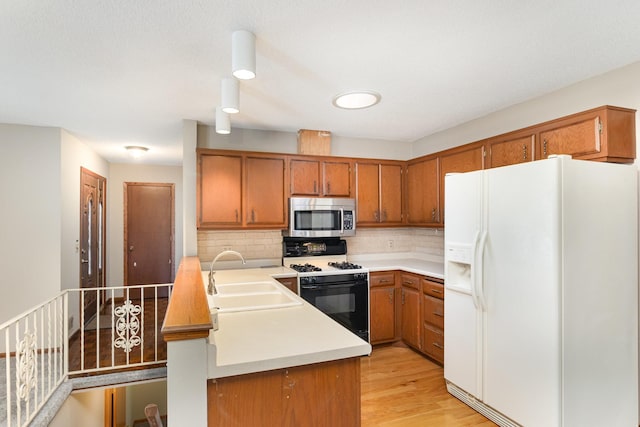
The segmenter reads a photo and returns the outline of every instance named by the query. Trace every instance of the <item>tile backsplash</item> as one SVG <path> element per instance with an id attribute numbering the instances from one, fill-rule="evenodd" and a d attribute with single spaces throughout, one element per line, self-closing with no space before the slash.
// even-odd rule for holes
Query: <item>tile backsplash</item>
<path id="1" fill-rule="evenodd" d="M 401 228 L 365 229 L 359 228 L 355 237 L 347 237 L 348 254 L 353 255 L 416 252 L 436 262 L 443 260 L 444 246 L 443 233 L 442 229 Z M 238 250 L 247 259 L 282 258 L 282 232 L 278 230 L 257 230 L 255 231 L 198 231 L 198 256 L 202 262 L 210 262 L 217 254 L 226 249 Z"/>

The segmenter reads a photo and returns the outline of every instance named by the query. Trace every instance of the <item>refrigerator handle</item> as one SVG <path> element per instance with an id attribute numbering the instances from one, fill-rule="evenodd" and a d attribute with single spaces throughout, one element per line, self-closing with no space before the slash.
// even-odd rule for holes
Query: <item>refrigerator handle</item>
<path id="1" fill-rule="evenodd" d="M 478 300 L 477 305 L 482 311 L 486 311 L 486 303 L 484 293 L 483 271 L 484 259 L 484 254 L 486 245 L 487 235 L 488 235 L 486 230 L 482 232 L 478 246 L 478 256 L 474 261 L 477 266 L 476 271 L 477 275 L 474 279 L 474 283 L 475 287 L 474 291 Z"/>
<path id="2" fill-rule="evenodd" d="M 480 231 L 476 231 L 473 241 L 472 263 L 471 270 L 470 278 L 471 282 L 470 285 L 472 300 L 476 309 L 482 308 L 479 305 L 478 296 L 476 290 L 476 266 L 478 265 L 477 260 L 478 246 L 480 234 Z"/>

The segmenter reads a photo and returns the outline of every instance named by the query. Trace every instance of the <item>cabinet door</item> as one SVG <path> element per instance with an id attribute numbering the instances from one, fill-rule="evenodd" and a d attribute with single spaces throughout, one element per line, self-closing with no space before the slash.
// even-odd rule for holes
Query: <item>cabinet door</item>
<path id="1" fill-rule="evenodd" d="M 444 202 L 446 195 L 444 185 L 444 177 L 447 173 L 458 172 L 460 173 L 483 169 L 484 145 L 475 145 L 463 151 L 459 151 L 449 154 L 440 155 L 440 222 L 444 221 Z"/>
<path id="2" fill-rule="evenodd" d="M 290 170 L 290 192 L 292 196 L 319 196 L 321 184 L 320 177 L 320 161 L 292 159 L 289 164 Z"/>
<path id="3" fill-rule="evenodd" d="M 390 341 L 394 340 L 395 336 L 395 299 L 394 292 L 395 288 L 392 286 L 387 286 L 383 287 L 372 287 L 370 290 L 370 340 L 372 344 Z"/>
<path id="4" fill-rule="evenodd" d="M 247 157 L 246 162 L 246 222 L 247 226 L 286 227 L 284 177 L 285 179 L 285 158 Z"/>
<path id="5" fill-rule="evenodd" d="M 287 287 L 287 288 L 293 292 L 293 293 L 298 294 L 298 281 L 296 277 L 289 277 L 285 278 L 277 278 L 276 280 Z"/>
<path id="6" fill-rule="evenodd" d="M 380 164 L 380 213 L 379 222 L 389 224 L 397 224 L 402 223 L 402 165 L 397 165 Z"/>
<path id="7" fill-rule="evenodd" d="M 535 135 L 531 134 L 523 136 L 501 140 L 489 143 L 489 156 L 488 167 L 491 168 L 527 162 L 533 160 L 533 153 L 535 141 Z"/>
<path id="8" fill-rule="evenodd" d="M 357 193 L 357 224 L 374 224 L 379 222 L 380 215 L 379 208 L 379 165 L 376 163 L 356 163 L 356 177 L 357 183 L 356 187 Z"/>
<path id="9" fill-rule="evenodd" d="M 438 201 L 439 197 L 438 158 L 434 158 L 407 165 L 407 193 L 408 223 L 411 225 L 435 225 L 440 222 L 440 218 Z"/>
<path id="10" fill-rule="evenodd" d="M 343 162 L 325 161 L 323 164 L 323 195 L 331 197 L 351 197 L 351 166 L 349 162 Z"/>
<path id="11" fill-rule="evenodd" d="M 242 156 L 212 155 L 200 155 L 199 160 L 199 169 L 197 190 L 198 212 L 198 227 L 233 226 L 239 226 L 242 222 Z"/>
<path id="12" fill-rule="evenodd" d="M 402 286 L 401 303 L 402 311 L 401 318 L 402 338 L 405 343 L 417 349 L 420 349 L 420 331 L 421 327 L 420 314 L 420 294 L 419 290 L 406 286 Z"/>
<path id="13" fill-rule="evenodd" d="M 569 154 L 575 157 L 599 153 L 601 148 L 600 133 L 600 116 L 588 116 L 581 120 L 577 120 L 570 124 L 559 123 L 558 127 L 540 132 L 540 159 L 546 159 L 549 155 L 556 154 Z"/>

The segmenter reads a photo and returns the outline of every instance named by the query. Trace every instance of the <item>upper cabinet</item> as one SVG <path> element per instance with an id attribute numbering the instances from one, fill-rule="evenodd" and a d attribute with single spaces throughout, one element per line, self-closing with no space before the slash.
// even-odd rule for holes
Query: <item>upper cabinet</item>
<path id="1" fill-rule="evenodd" d="M 276 155 L 212 150 L 198 150 L 197 205 L 197 225 L 199 229 L 258 228 L 285 228 L 287 218 L 285 188 L 286 165 L 284 157 Z"/>
<path id="2" fill-rule="evenodd" d="M 402 210 L 402 174 L 404 162 L 396 161 L 355 161 L 356 174 L 357 224 L 367 226 L 382 226 L 401 225 L 403 221 Z"/>
<path id="3" fill-rule="evenodd" d="M 488 152 L 486 164 L 486 168 L 491 168 L 515 164 L 532 161 L 534 158 L 534 151 L 536 139 L 536 133 L 525 132 L 524 133 L 510 134 L 506 136 L 492 138 L 487 141 L 487 148 Z"/>
<path id="4" fill-rule="evenodd" d="M 346 159 L 315 159 L 307 157 L 293 157 L 289 159 L 290 181 L 290 196 L 340 197 L 352 197 L 352 183 L 351 162 Z"/>
<path id="5" fill-rule="evenodd" d="M 485 153 L 485 147 L 481 144 L 469 144 L 464 146 L 453 149 L 443 153 L 439 156 L 440 164 L 439 189 L 439 199 L 440 207 L 439 218 L 440 224 L 444 224 L 444 209 L 446 193 L 444 176 L 448 173 L 460 173 L 483 169 L 483 161 Z"/>
<path id="6" fill-rule="evenodd" d="M 635 158 L 635 110 L 626 109 L 617 107 L 606 106 L 572 115 L 539 125 L 536 129 L 539 133 L 537 144 L 537 159 L 544 159 L 553 154 L 569 154 L 578 159 L 625 163 L 633 162 Z"/>
<path id="7" fill-rule="evenodd" d="M 440 218 L 439 199 L 439 157 L 432 157 L 430 158 L 409 161 L 407 166 L 406 181 L 407 195 L 406 199 L 407 211 L 407 221 L 408 225 L 421 226 L 438 226 L 441 222 Z"/>

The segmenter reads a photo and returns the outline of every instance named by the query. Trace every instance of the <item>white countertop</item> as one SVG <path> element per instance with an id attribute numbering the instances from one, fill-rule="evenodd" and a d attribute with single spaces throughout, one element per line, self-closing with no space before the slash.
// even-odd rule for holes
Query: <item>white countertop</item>
<path id="1" fill-rule="evenodd" d="M 302 299 L 296 296 L 303 305 L 285 308 L 237 312 L 218 313 L 219 330 L 210 332 L 208 350 L 208 378 L 217 378 L 341 359 L 366 355 L 370 354 L 372 346 Z M 286 267 L 271 267 L 239 270 L 228 270 L 216 271 L 216 284 L 240 283 L 256 281 L 271 280 L 286 292 L 291 292 L 273 278 L 282 277 L 296 277 L 296 272 Z M 203 283 L 208 284 L 208 271 L 203 271 Z"/>
<path id="2" fill-rule="evenodd" d="M 444 266 L 443 262 L 438 262 L 422 258 L 418 255 L 413 253 L 391 253 L 387 254 L 361 255 L 349 256 L 349 261 L 359 264 L 373 272 L 377 271 L 400 270 L 441 279 L 444 279 Z"/>

